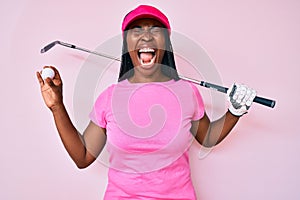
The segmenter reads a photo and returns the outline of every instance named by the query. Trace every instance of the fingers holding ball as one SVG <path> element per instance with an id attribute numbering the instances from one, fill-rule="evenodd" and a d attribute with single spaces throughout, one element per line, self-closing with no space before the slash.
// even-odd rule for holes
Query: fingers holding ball
<path id="1" fill-rule="evenodd" d="M 52 68 L 48 67 L 47 67 L 43 69 L 41 73 L 41 76 L 44 81 L 46 79 L 49 78 L 53 79 L 55 76 L 55 72 Z"/>

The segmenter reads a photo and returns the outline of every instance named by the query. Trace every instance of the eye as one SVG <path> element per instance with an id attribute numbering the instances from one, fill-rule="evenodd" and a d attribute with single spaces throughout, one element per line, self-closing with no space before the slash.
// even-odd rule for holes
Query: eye
<path id="1" fill-rule="evenodd" d="M 136 26 L 134 27 L 131 29 L 130 29 L 133 34 L 142 34 L 143 31 L 141 27 L 140 26 Z"/>
<path id="2" fill-rule="evenodd" d="M 156 26 L 155 26 L 151 28 L 150 31 L 151 33 L 157 35 L 157 34 L 161 34 L 163 32 L 163 28 Z"/>

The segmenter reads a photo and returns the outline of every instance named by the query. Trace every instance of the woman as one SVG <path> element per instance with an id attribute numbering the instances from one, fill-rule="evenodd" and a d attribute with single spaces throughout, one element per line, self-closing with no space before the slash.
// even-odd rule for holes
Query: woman
<path id="1" fill-rule="evenodd" d="M 197 141 L 204 146 L 211 147 L 219 143 L 226 137 L 242 115 L 248 111 L 256 92 L 244 86 L 236 85 L 230 89 L 228 94 L 231 104 L 229 110 L 218 120 L 211 122 L 205 112 L 203 101 L 197 88 L 190 83 L 179 79 L 176 69 L 170 39 L 171 29 L 167 17 L 154 7 L 143 5 L 126 14 L 122 25 L 123 37 L 123 53 L 119 78 L 119 82 L 111 86 L 102 92 L 97 99 L 90 115 L 91 120 L 82 136 L 76 129 L 70 119 L 63 103 L 62 94 L 62 82 L 58 70 L 51 66 L 55 71 L 55 76 L 53 80 L 49 78 L 42 80 L 40 73 L 36 73 L 41 86 L 42 95 L 47 106 L 52 111 L 59 134 L 66 149 L 73 160 L 79 168 L 84 168 L 93 163 L 106 144 L 110 157 L 110 167 L 108 175 L 108 184 L 104 199 L 196 199 L 195 192 L 191 181 L 188 152 L 189 148 L 194 136 Z"/>

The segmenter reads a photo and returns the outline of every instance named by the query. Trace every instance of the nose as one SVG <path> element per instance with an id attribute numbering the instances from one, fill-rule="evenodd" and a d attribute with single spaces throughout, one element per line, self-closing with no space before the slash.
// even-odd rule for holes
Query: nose
<path id="1" fill-rule="evenodd" d="M 153 36 L 151 32 L 150 33 L 150 29 L 147 29 L 143 31 L 142 40 L 147 41 L 151 41 L 153 38 Z"/>

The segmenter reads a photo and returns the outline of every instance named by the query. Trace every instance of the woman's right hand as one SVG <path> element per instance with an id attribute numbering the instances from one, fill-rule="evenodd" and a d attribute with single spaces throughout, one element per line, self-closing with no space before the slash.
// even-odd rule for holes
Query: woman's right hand
<path id="1" fill-rule="evenodd" d="M 54 78 L 53 79 L 49 78 L 46 78 L 44 81 L 43 79 L 40 72 L 36 72 L 37 78 L 39 82 L 41 88 L 41 92 L 45 103 L 48 108 L 52 111 L 59 107 L 63 106 L 62 84 L 62 81 L 58 71 L 55 67 L 51 66 L 46 66 L 43 68 L 50 68 L 54 70 L 55 74 Z"/>

